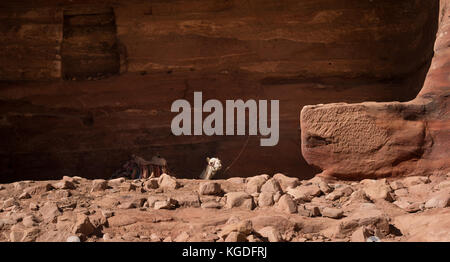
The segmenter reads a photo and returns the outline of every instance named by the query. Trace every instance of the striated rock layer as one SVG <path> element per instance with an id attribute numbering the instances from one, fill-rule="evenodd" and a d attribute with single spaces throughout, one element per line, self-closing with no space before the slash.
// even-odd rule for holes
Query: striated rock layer
<path id="1" fill-rule="evenodd" d="M 356 104 L 339 103 L 322 105 L 306 106 L 302 109 L 300 119 L 301 125 L 302 153 L 307 162 L 324 170 L 323 175 L 351 179 L 362 179 L 372 177 L 379 177 L 416 174 L 425 175 L 434 172 L 447 172 L 450 168 L 450 108 L 449 104 L 450 84 L 450 0 L 441 0 L 440 5 L 439 27 L 434 49 L 435 53 L 428 73 L 423 88 L 414 100 L 402 103 L 398 102 L 381 103 L 367 102 Z"/>
<path id="2" fill-rule="evenodd" d="M 217 178 L 280 172 L 302 178 L 311 177 L 317 172 L 301 158 L 298 117 L 300 106 L 341 101 L 351 103 L 367 101 L 408 101 L 416 96 L 421 87 L 432 56 L 438 12 L 438 0 L 382 0 L 372 1 L 350 0 L 291 0 L 283 1 L 261 0 L 173 0 L 125 0 L 101 1 L 87 0 L 22 0 L 0 2 L 0 101 L 0 177 L 0 181 L 14 181 L 26 179 L 56 179 L 65 175 L 107 179 L 133 153 L 148 159 L 158 153 L 167 159 L 169 167 L 176 176 L 188 178 L 198 177 L 205 165 L 205 157 L 220 157 L 224 168 Z M 235 136 L 173 136 L 169 126 L 175 114 L 170 112 L 171 102 L 183 98 L 193 101 L 193 91 L 203 91 L 203 99 L 280 100 L 280 140 L 276 147 L 260 147 L 258 137 Z M 415 127 L 411 137 L 420 136 L 420 126 Z M 102 77 L 117 73 L 108 79 Z"/>

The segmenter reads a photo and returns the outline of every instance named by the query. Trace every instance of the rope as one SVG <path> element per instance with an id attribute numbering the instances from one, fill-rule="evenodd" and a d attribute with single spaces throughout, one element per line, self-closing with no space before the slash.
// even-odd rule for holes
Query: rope
<path id="1" fill-rule="evenodd" d="M 231 167 L 239 158 L 243 152 L 247 145 L 249 141 L 250 137 L 251 136 L 247 136 L 246 142 L 244 144 L 241 149 L 239 153 L 234 159 L 231 163 L 229 166 L 228 164 L 228 166 L 223 173 L 224 176 L 226 173 Z"/>

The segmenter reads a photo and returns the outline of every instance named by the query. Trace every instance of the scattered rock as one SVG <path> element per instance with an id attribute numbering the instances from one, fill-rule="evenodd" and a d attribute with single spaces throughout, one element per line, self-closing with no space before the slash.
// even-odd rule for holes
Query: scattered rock
<path id="1" fill-rule="evenodd" d="M 294 201 L 301 202 L 310 202 L 314 197 L 318 196 L 322 193 L 317 185 L 309 185 L 307 186 L 299 186 L 295 188 L 288 188 L 287 190 L 287 194 L 291 195 L 293 197 Z"/>
<path id="2" fill-rule="evenodd" d="M 213 201 L 209 201 L 201 204 L 201 208 L 209 208 L 218 209 L 222 208 L 222 206 L 219 202 Z"/>
<path id="3" fill-rule="evenodd" d="M 136 191 L 137 187 L 136 184 L 129 182 L 126 182 L 122 183 L 119 187 L 120 191 L 126 192 L 135 191 Z"/>
<path id="4" fill-rule="evenodd" d="M 160 179 L 156 178 L 152 178 L 145 181 L 143 186 L 145 190 L 149 191 L 153 189 L 157 189 L 159 187 L 158 180 Z"/>
<path id="5" fill-rule="evenodd" d="M 337 219 L 342 218 L 344 213 L 341 209 L 326 207 L 321 211 L 322 216 Z"/>
<path id="6" fill-rule="evenodd" d="M 51 202 L 47 202 L 40 208 L 40 212 L 43 217 L 45 222 L 49 223 L 50 222 L 56 222 L 56 218 L 60 215 L 62 214 L 58 207 L 55 203 Z"/>
<path id="7" fill-rule="evenodd" d="M 78 214 L 77 217 L 76 222 L 73 228 L 72 233 L 76 234 L 80 234 L 83 236 L 89 236 L 94 233 L 95 229 L 94 225 L 91 222 L 88 216 L 87 216 L 83 214 Z"/>
<path id="8" fill-rule="evenodd" d="M 389 219 L 381 210 L 377 209 L 375 205 L 369 203 L 361 204 L 360 208 L 355 210 L 349 217 L 343 218 L 341 222 L 338 226 L 336 231 L 334 237 L 340 238 L 344 238 L 350 235 L 359 227 L 364 226 L 373 228 L 376 230 L 375 234 L 379 236 L 385 236 L 390 233 Z"/>
<path id="9" fill-rule="evenodd" d="M 270 242 L 280 242 L 282 239 L 282 237 L 279 231 L 275 228 L 271 226 L 267 226 L 257 231 L 260 235 L 267 239 Z"/>
<path id="10" fill-rule="evenodd" d="M 164 196 L 159 196 L 155 195 L 157 196 L 151 196 L 147 198 L 148 207 L 153 208 L 155 203 L 158 201 L 164 201 L 168 198 Z"/>
<path id="11" fill-rule="evenodd" d="M 232 232 L 237 232 L 243 234 L 245 239 L 245 237 L 253 232 L 253 225 L 251 221 L 249 220 L 245 220 L 233 223 L 228 223 L 222 228 L 220 234 L 219 232 L 219 237 L 226 238 L 226 236 Z"/>
<path id="12" fill-rule="evenodd" d="M 40 195 L 53 189 L 54 189 L 52 185 L 48 183 L 44 184 L 41 184 L 24 189 L 24 193 L 25 192 L 31 195 Z"/>
<path id="13" fill-rule="evenodd" d="M 245 182 L 245 178 L 239 177 L 233 177 L 226 180 L 227 181 L 231 183 L 238 184 L 244 184 Z"/>
<path id="14" fill-rule="evenodd" d="M 29 209 L 33 211 L 35 211 L 39 210 L 39 206 L 35 203 L 33 202 L 31 202 L 29 206 Z"/>
<path id="15" fill-rule="evenodd" d="M 402 180 L 403 184 L 409 187 L 416 185 L 422 184 L 426 184 L 430 182 L 430 180 L 428 177 L 420 176 L 411 176 L 413 177 L 408 177 Z"/>
<path id="16" fill-rule="evenodd" d="M 227 208 L 240 207 L 245 209 L 252 210 L 254 207 L 253 199 L 250 195 L 245 192 L 231 192 L 226 194 L 226 206 Z"/>
<path id="17" fill-rule="evenodd" d="M 92 188 L 91 192 L 103 191 L 107 189 L 108 187 L 108 182 L 106 180 L 102 179 L 96 179 L 92 181 Z"/>
<path id="18" fill-rule="evenodd" d="M 392 202 L 394 199 L 391 193 L 392 192 L 392 188 L 387 184 L 386 179 L 376 180 L 366 179 L 360 182 L 363 186 L 363 189 L 366 195 L 373 201 L 382 199 L 387 201 Z"/>
<path id="19" fill-rule="evenodd" d="M 197 192 L 182 192 L 172 195 L 172 198 L 175 199 L 180 207 L 200 207 L 201 205 L 200 197 L 199 196 Z"/>
<path id="20" fill-rule="evenodd" d="M 81 242 L 80 238 L 77 236 L 69 236 L 66 241 L 67 242 Z"/>
<path id="21" fill-rule="evenodd" d="M 165 238 L 164 237 L 163 242 L 173 242 L 171 237 L 169 236 Z"/>
<path id="22" fill-rule="evenodd" d="M 366 239 L 371 236 L 372 236 L 372 232 L 371 232 L 365 227 L 359 227 L 359 228 L 355 230 L 351 236 L 351 242 L 366 242 Z"/>
<path id="23" fill-rule="evenodd" d="M 297 209 L 298 209 L 298 213 L 303 216 L 308 217 L 313 217 L 320 216 L 321 214 L 319 207 L 315 206 L 303 205 L 299 205 Z"/>
<path id="24" fill-rule="evenodd" d="M 18 199 L 23 200 L 23 199 L 27 199 L 31 198 L 31 195 L 29 193 L 25 192 L 21 194 L 18 198 Z"/>
<path id="25" fill-rule="evenodd" d="M 177 205 L 178 204 L 176 200 L 171 198 L 168 198 L 168 199 L 161 201 L 156 201 L 154 204 L 154 209 L 175 209 Z"/>
<path id="26" fill-rule="evenodd" d="M 394 191 L 394 193 L 395 195 L 400 197 L 407 196 L 409 194 L 408 189 L 404 188 L 401 188 Z"/>
<path id="27" fill-rule="evenodd" d="M 121 177 L 119 178 L 112 179 L 107 182 L 108 186 L 113 187 L 118 187 L 127 180 L 123 177 Z"/>
<path id="28" fill-rule="evenodd" d="M 183 232 L 177 236 L 173 241 L 176 242 L 187 242 L 190 236 L 189 235 L 187 232 Z"/>
<path id="29" fill-rule="evenodd" d="M 393 190 L 397 190 L 405 188 L 404 184 L 401 181 L 397 180 L 392 182 L 391 181 L 390 185 Z"/>
<path id="30" fill-rule="evenodd" d="M 278 173 L 273 176 L 273 177 L 279 184 L 284 193 L 290 186 L 290 188 L 294 188 L 300 185 L 300 182 L 298 178 L 293 177 L 289 177 L 281 173 Z"/>
<path id="31" fill-rule="evenodd" d="M 80 180 L 81 179 L 77 179 L 72 177 L 67 176 L 63 176 L 62 180 L 65 180 L 75 184 L 79 184 Z"/>
<path id="32" fill-rule="evenodd" d="M 287 194 L 283 194 L 285 195 L 282 195 L 277 203 L 277 209 L 285 213 L 289 214 L 296 213 L 297 211 L 297 206 L 293 200 L 292 197 Z"/>
<path id="33" fill-rule="evenodd" d="M 328 185 L 329 184 L 323 181 L 321 181 L 318 185 L 320 190 L 324 193 L 327 193 L 325 194 L 332 192 L 333 190 L 333 188 Z"/>
<path id="34" fill-rule="evenodd" d="M 247 242 L 246 235 L 245 235 L 239 232 L 232 232 L 228 234 L 224 241 L 225 242 Z"/>
<path id="35" fill-rule="evenodd" d="M 114 212 L 109 210 L 102 210 L 102 212 L 101 210 L 102 214 L 105 218 L 109 218 L 113 216 L 114 216 Z"/>
<path id="36" fill-rule="evenodd" d="M 159 178 L 158 183 L 160 188 L 165 189 L 176 189 L 180 187 L 181 186 L 175 178 L 170 176 L 166 174 L 162 174 Z"/>
<path id="37" fill-rule="evenodd" d="M 61 181 L 53 185 L 54 188 L 59 189 L 75 189 L 76 187 L 74 183 L 68 180 L 61 180 Z"/>
<path id="38" fill-rule="evenodd" d="M 265 174 L 263 175 L 261 175 L 247 178 L 247 180 L 245 190 L 248 194 L 259 193 L 262 186 L 269 178 L 269 176 Z"/>
<path id="39" fill-rule="evenodd" d="M 339 191 L 337 190 L 330 193 L 331 194 L 326 195 L 325 199 L 330 201 L 334 201 L 339 199 L 344 195 L 342 191 Z"/>
<path id="40" fill-rule="evenodd" d="M 444 208 L 449 206 L 450 204 L 450 190 L 446 190 L 448 191 L 443 191 L 438 193 L 429 199 L 425 204 L 425 208 Z"/>
<path id="41" fill-rule="evenodd" d="M 398 201 L 393 202 L 393 204 L 410 213 L 413 213 L 418 211 L 423 210 L 424 206 L 423 203 L 412 203 L 408 201 L 403 199 L 396 200 Z"/>
<path id="42" fill-rule="evenodd" d="M 250 242 L 263 242 L 260 238 L 252 234 L 248 236 L 247 237 L 247 241 Z"/>
<path id="43" fill-rule="evenodd" d="M 262 207 L 266 207 L 271 206 L 274 204 L 274 193 L 270 192 L 261 192 L 261 194 L 259 194 L 258 201 L 258 206 Z"/>
<path id="44" fill-rule="evenodd" d="M 3 209 L 8 208 L 15 205 L 16 203 L 15 199 L 13 198 L 10 198 L 6 199 L 3 203 L 3 208 L 5 208 Z"/>
<path id="45" fill-rule="evenodd" d="M 282 191 L 281 190 L 281 188 L 278 182 L 273 178 L 272 178 L 268 180 L 261 186 L 260 192 L 274 193 Z"/>
<path id="46" fill-rule="evenodd" d="M 450 180 L 446 181 L 444 181 L 438 184 L 437 187 L 437 188 L 441 190 L 444 189 L 450 188 Z"/>
<path id="47" fill-rule="evenodd" d="M 10 235 L 10 241 L 13 242 L 22 242 L 22 240 L 23 240 L 25 236 L 25 232 L 23 231 L 11 231 L 9 237 Z"/>
<path id="48" fill-rule="evenodd" d="M 199 194 L 204 195 L 217 195 L 221 193 L 222 191 L 221 186 L 219 183 L 213 182 L 203 182 L 205 183 L 201 183 L 199 187 Z"/>
<path id="49" fill-rule="evenodd" d="M 161 238 L 157 235 L 154 233 L 153 232 L 150 236 L 150 241 L 153 242 L 161 242 Z"/>
<path id="50" fill-rule="evenodd" d="M 22 224 L 26 227 L 31 227 L 39 225 L 37 224 L 38 220 L 33 215 L 29 215 L 29 216 L 24 217 L 22 221 Z"/>

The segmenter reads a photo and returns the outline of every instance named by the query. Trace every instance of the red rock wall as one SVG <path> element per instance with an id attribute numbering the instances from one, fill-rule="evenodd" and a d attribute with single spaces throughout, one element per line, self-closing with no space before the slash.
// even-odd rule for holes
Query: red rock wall
<path id="1" fill-rule="evenodd" d="M 323 175 L 344 178 L 357 179 L 401 175 L 429 175 L 433 173 L 450 172 L 450 154 L 448 150 L 450 145 L 450 123 L 448 99 L 450 88 L 450 0 L 442 0 L 440 4 L 439 27 L 434 49 L 435 53 L 423 87 L 417 97 L 413 101 L 402 103 L 396 102 L 386 103 L 334 104 L 311 106 L 304 107 L 301 113 L 302 139 L 302 152 L 307 162 L 324 170 Z"/>
<path id="2" fill-rule="evenodd" d="M 132 152 L 147 158 L 157 153 L 164 155 L 176 176 L 193 177 L 201 173 L 205 156 L 216 156 L 222 159 L 226 169 L 243 147 L 246 137 L 174 137 L 170 131 L 170 123 L 174 115 L 170 110 L 171 102 L 181 98 L 192 100 L 194 91 L 203 91 L 205 99 L 280 99 L 280 141 L 276 147 L 260 148 L 259 137 L 252 137 L 242 154 L 224 176 L 247 176 L 263 173 L 283 172 L 291 176 L 311 177 L 316 171 L 301 158 L 298 115 L 302 105 L 336 102 L 389 101 L 405 101 L 415 97 L 422 84 L 431 59 L 438 13 L 438 1 L 397 1 L 322 0 L 292 1 L 208 1 L 204 0 L 150 1 L 133 0 L 129 1 L 103 1 L 102 4 L 114 7 L 121 75 L 95 81 L 7 82 L 0 84 L 0 135 L 6 139 L 1 141 L 0 180 L 55 178 L 65 175 L 79 175 L 89 177 L 108 177 Z M 17 41 L 14 54 L 25 54 L 29 57 L 37 57 L 38 65 L 25 77 L 18 73 L 32 63 L 15 59 L 14 55 L 0 58 L 0 72 L 13 71 L 0 75 L 1 80 L 47 80 L 61 77 L 60 73 L 36 55 L 43 50 L 48 53 L 54 48 L 50 45 L 35 49 L 29 41 Z M 17 16 L 30 8 L 39 16 L 44 10 L 53 10 L 58 18 L 66 8 L 94 7 L 93 1 L 13 1 L 0 3 L 0 9 L 11 18 L 9 27 L 2 26 L 0 31 L 14 38 L 25 24 Z M 41 41 L 61 42 L 62 22 L 58 20 L 60 33 L 49 36 L 43 33 Z M 38 72 L 45 69 L 53 73 L 45 75 Z M 30 28 L 39 33 L 39 26 Z"/>

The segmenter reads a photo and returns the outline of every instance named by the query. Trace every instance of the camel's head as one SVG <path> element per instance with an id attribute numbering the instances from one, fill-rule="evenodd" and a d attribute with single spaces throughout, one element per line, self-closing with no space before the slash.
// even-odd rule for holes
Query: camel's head
<path id="1" fill-rule="evenodd" d="M 211 166 L 213 170 L 213 172 L 216 172 L 222 168 L 221 160 L 217 158 L 211 158 L 207 157 L 206 160 L 209 166 Z"/>

